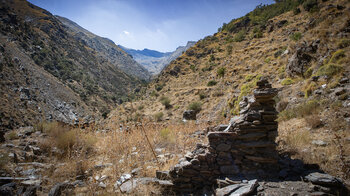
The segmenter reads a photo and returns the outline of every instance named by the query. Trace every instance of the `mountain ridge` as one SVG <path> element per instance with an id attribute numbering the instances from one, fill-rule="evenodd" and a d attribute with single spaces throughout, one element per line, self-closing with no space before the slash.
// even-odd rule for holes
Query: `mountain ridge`
<path id="1" fill-rule="evenodd" d="M 187 46 L 181 46 L 177 47 L 175 51 L 171 52 L 160 52 L 155 50 L 151 50 L 146 48 L 142 50 L 138 50 L 127 48 L 123 46 L 119 45 L 119 46 L 133 57 L 137 62 L 145 67 L 152 75 L 156 75 L 160 73 L 171 61 L 182 55 L 183 51 L 184 52 L 195 44 L 196 42 L 192 41 L 188 41 L 186 45 Z"/>
<path id="2" fill-rule="evenodd" d="M 0 11 L 0 65 L 1 77 L 0 98 L 2 102 L 0 106 L 0 128 L 6 130 L 21 126 L 34 125 L 38 122 L 56 120 L 71 124 L 85 118 L 89 121 L 90 117 L 98 117 L 103 113 L 107 112 L 117 104 L 129 99 L 136 89 L 143 85 L 142 81 L 124 72 L 90 47 L 85 42 L 74 37 L 69 28 L 62 23 L 49 12 L 26 1 L 17 0 L 11 1 L 1 0 Z M 133 62 L 132 58 L 124 52 L 120 52 Z"/>
<path id="3" fill-rule="evenodd" d="M 92 33 L 80 26 L 76 23 L 64 17 L 56 15 L 55 17 L 57 18 L 65 25 L 71 30 L 71 32 L 76 39 L 83 40 L 85 43 L 98 52 L 107 60 L 108 60 L 126 73 L 144 80 L 150 80 L 150 75 L 147 69 L 140 65 L 135 61 L 130 56 L 111 40 L 107 38 L 101 37 Z"/>

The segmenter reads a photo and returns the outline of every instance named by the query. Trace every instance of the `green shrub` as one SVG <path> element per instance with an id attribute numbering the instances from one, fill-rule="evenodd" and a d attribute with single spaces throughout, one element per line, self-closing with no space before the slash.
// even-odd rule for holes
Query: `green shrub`
<path id="1" fill-rule="evenodd" d="M 215 86 L 217 83 L 218 82 L 214 80 L 210 80 L 207 84 L 207 86 Z"/>
<path id="2" fill-rule="evenodd" d="M 263 36 L 263 34 L 260 27 L 256 26 L 255 26 L 253 30 L 253 38 L 262 38 Z"/>
<path id="3" fill-rule="evenodd" d="M 162 121 L 163 116 L 164 116 L 163 112 L 159 112 L 155 114 L 154 117 L 157 122 Z"/>
<path id="4" fill-rule="evenodd" d="M 290 85 L 294 83 L 294 82 L 291 78 L 287 78 L 285 79 L 280 83 L 283 85 Z"/>
<path id="5" fill-rule="evenodd" d="M 318 100 L 310 100 L 300 104 L 295 107 L 285 110 L 279 113 L 278 117 L 278 121 L 285 121 L 294 118 L 302 118 L 315 113 L 319 111 L 320 109 L 320 105 Z"/>
<path id="6" fill-rule="evenodd" d="M 163 105 L 164 105 L 166 109 L 169 109 L 171 106 L 170 102 L 171 102 L 169 98 L 164 96 L 161 96 L 163 97 L 159 97 L 161 98 L 159 99 L 162 104 Z"/>
<path id="7" fill-rule="evenodd" d="M 143 110 L 144 109 L 144 105 L 140 105 L 139 107 L 138 105 L 138 110 Z"/>
<path id="8" fill-rule="evenodd" d="M 150 96 L 157 97 L 160 95 L 155 91 L 152 91 L 150 95 Z"/>
<path id="9" fill-rule="evenodd" d="M 227 55 L 231 55 L 232 53 L 232 49 L 233 49 L 232 45 L 228 45 L 227 48 L 226 52 L 227 50 Z"/>
<path id="10" fill-rule="evenodd" d="M 201 92 L 200 94 L 199 92 L 199 96 L 200 100 L 201 100 L 207 97 L 207 95 L 206 94 Z"/>
<path id="11" fill-rule="evenodd" d="M 316 73 L 317 76 L 326 76 L 330 77 L 338 73 L 342 70 L 342 66 L 336 64 L 330 63 L 331 64 L 327 64 L 320 67 Z"/>
<path id="12" fill-rule="evenodd" d="M 156 84 L 155 86 L 155 90 L 158 91 L 162 90 L 162 89 L 164 86 L 164 84 Z"/>
<path id="13" fill-rule="evenodd" d="M 271 62 L 271 58 L 269 57 L 268 57 L 263 61 L 268 64 L 269 63 Z"/>
<path id="14" fill-rule="evenodd" d="M 318 10 L 318 4 L 317 0 L 306 0 L 303 4 L 304 11 L 305 10 L 309 12 L 314 12 Z"/>
<path id="15" fill-rule="evenodd" d="M 217 75 L 220 77 L 224 77 L 225 73 L 225 68 L 223 67 L 219 68 L 217 71 Z"/>
<path id="16" fill-rule="evenodd" d="M 210 56 L 209 62 L 210 60 L 210 62 L 215 61 L 215 57 L 212 53 Z"/>
<path id="17" fill-rule="evenodd" d="M 255 78 L 255 76 L 250 74 L 246 76 L 245 77 L 245 81 L 248 82 Z"/>
<path id="18" fill-rule="evenodd" d="M 300 32 L 297 32 L 293 33 L 291 36 L 290 34 L 290 39 L 292 39 L 294 41 L 299 41 L 302 37 L 302 33 Z"/>
<path id="19" fill-rule="evenodd" d="M 234 37 L 234 41 L 236 42 L 240 42 L 244 40 L 245 38 L 246 31 L 244 30 L 242 30 L 237 33 L 236 34 Z"/>
<path id="20" fill-rule="evenodd" d="M 188 109 L 191 110 L 195 111 L 196 113 L 200 112 L 202 105 L 202 103 L 200 102 L 193 102 L 189 104 Z"/>
<path id="21" fill-rule="evenodd" d="M 301 12 L 300 8 L 294 8 L 293 11 L 294 15 L 296 15 L 300 13 L 301 13 Z"/>
<path id="22" fill-rule="evenodd" d="M 197 69 L 195 65 L 190 65 L 190 68 L 194 73 Z"/>

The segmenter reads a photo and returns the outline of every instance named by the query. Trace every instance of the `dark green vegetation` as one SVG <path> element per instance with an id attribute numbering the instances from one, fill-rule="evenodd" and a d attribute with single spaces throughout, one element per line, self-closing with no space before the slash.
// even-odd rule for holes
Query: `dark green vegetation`
<path id="1" fill-rule="evenodd" d="M 246 16 L 236 19 L 234 19 L 230 22 L 228 24 L 224 23 L 222 27 L 218 29 L 218 31 L 239 32 L 236 36 L 234 40 L 239 42 L 243 40 L 244 38 L 243 34 L 244 30 L 240 30 L 247 27 L 248 25 L 258 27 L 254 31 L 254 37 L 258 38 L 262 36 L 259 29 L 263 28 L 265 26 L 269 19 L 282 14 L 289 11 L 293 10 L 295 14 L 300 13 L 299 5 L 303 5 L 304 10 L 311 12 L 314 12 L 318 10 L 318 5 L 317 0 L 276 0 L 276 3 L 269 5 L 265 5 L 261 4 L 255 8 L 252 12 L 248 13 Z"/>

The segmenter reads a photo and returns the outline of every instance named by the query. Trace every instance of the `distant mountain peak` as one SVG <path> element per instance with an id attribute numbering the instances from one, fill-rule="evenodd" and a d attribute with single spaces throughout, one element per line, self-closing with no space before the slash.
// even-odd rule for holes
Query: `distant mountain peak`
<path id="1" fill-rule="evenodd" d="M 133 57 L 135 61 L 144 66 L 151 74 L 155 75 L 161 72 L 163 68 L 167 66 L 171 61 L 182 55 L 182 53 L 186 51 L 189 48 L 193 46 L 196 42 L 194 41 L 188 41 L 186 45 L 187 46 L 181 46 L 177 47 L 175 51 L 171 52 L 161 52 L 154 50 L 148 49 L 146 48 L 142 50 L 138 50 L 132 49 L 119 45 L 117 45 Z"/>

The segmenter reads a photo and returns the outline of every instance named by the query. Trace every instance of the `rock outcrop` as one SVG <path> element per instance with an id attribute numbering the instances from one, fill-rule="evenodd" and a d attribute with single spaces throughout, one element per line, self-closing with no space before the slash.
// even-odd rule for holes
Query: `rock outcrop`
<path id="1" fill-rule="evenodd" d="M 309 64 L 313 58 L 310 54 L 312 54 L 316 52 L 319 46 L 320 42 L 320 40 L 314 40 L 309 46 L 306 42 L 301 45 L 302 46 L 297 47 L 296 51 L 290 58 L 286 67 L 286 73 L 290 76 L 296 76 L 296 75 L 300 76 L 304 76 L 304 74 L 307 70 L 309 66 Z"/>

